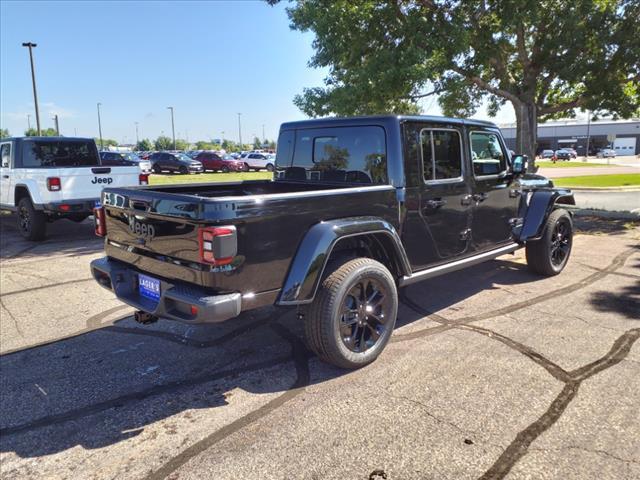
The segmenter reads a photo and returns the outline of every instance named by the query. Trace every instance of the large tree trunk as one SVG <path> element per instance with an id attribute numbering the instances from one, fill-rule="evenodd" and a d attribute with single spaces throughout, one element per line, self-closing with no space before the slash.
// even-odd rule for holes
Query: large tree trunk
<path id="1" fill-rule="evenodd" d="M 535 155 L 537 147 L 537 108 L 534 102 L 522 102 L 513 104 L 516 115 L 517 123 L 516 132 L 516 153 L 527 155 L 529 159 L 528 168 L 528 172 L 535 172 Z"/>

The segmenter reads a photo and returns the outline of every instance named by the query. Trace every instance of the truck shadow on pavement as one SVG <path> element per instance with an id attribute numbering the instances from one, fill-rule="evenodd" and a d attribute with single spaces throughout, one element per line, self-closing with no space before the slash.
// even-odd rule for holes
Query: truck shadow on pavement
<path id="1" fill-rule="evenodd" d="M 51 254 L 78 255 L 99 252 L 103 247 L 103 240 L 97 237 L 94 232 L 93 220 L 89 219 L 79 223 L 68 220 L 60 220 L 47 225 L 47 235 L 44 241 L 38 242 L 30 242 L 23 239 L 15 226 L 16 221 L 14 215 L 3 215 L 0 219 L 0 260 L 19 258 L 24 261 L 33 258 L 50 256 Z"/>
<path id="2" fill-rule="evenodd" d="M 230 406 L 231 414 L 225 416 L 224 432 L 212 434 L 227 436 L 298 395 L 310 383 L 321 383 L 351 372 L 314 362 L 314 373 L 310 375 L 310 360 L 314 358 L 303 342 L 303 328 L 294 311 L 271 308 L 243 314 L 235 320 L 216 326 L 195 327 L 162 321 L 150 326 L 139 326 L 129 317 L 109 326 L 50 344 L 29 348 L 0 357 L 3 394 L 0 398 L 0 452 L 14 452 L 21 457 L 37 457 L 53 454 L 78 446 L 89 449 L 105 447 L 143 434 L 146 427 L 177 435 L 180 422 L 195 422 L 196 410 Z M 529 273 L 526 266 L 514 261 L 497 260 L 410 287 L 413 297 L 422 299 L 423 312 L 402 307 L 396 328 L 408 325 L 483 291 L 505 285 L 533 282 L 541 278 Z M 255 408 L 248 413 L 242 411 L 244 401 L 255 402 Z M 269 400 L 252 398 L 269 393 Z M 164 429 L 153 424 L 163 421 Z M 236 403 L 233 396 L 244 398 Z"/>

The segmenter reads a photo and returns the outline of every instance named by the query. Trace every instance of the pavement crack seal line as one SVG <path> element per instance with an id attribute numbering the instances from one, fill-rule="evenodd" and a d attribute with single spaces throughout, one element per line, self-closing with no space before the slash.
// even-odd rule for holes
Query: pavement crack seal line
<path id="1" fill-rule="evenodd" d="M 33 421 L 10 427 L 0 428 L 0 436 L 18 434 L 34 429 L 46 427 L 92 415 L 108 409 L 120 407 L 128 402 L 139 401 L 150 397 L 168 393 L 172 393 L 178 390 L 221 379 L 230 376 L 247 373 L 287 363 L 292 360 L 290 356 L 280 356 L 273 359 L 255 363 L 247 366 L 221 371 L 214 374 L 207 374 L 154 386 L 146 390 L 135 392 L 61 413 L 40 418 Z M 221 337 L 210 342 L 208 346 L 215 346 L 256 328 L 274 319 L 278 312 L 274 312 L 269 318 L 236 329 Z M 104 317 L 111 311 L 103 312 Z"/>
<path id="2" fill-rule="evenodd" d="M 190 460 L 231 435 L 264 417 L 305 391 L 310 382 L 309 359 L 311 355 L 302 341 L 278 322 L 271 326 L 280 336 L 291 344 L 292 355 L 296 371 L 296 379 L 291 387 L 281 395 L 255 410 L 225 426 L 189 447 L 165 464 L 159 469 L 149 474 L 144 480 L 159 480 L 167 477 L 185 464 Z"/>
<path id="3" fill-rule="evenodd" d="M 503 479 L 521 458 L 528 453 L 529 446 L 545 431 L 551 427 L 561 416 L 577 394 L 582 382 L 599 373 L 621 362 L 629 353 L 633 345 L 640 337 L 640 328 L 635 328 L 627 331 L 615 341 L 609 352 L 599 359 L 587 365 L 569 372 L 571 379 L 566 382 L 565 386 L 543 415 L 517 434 L 515 438 L 492 466 L 479 478 L 483 480 Z"/>
<path id="4" fill-rule="evenodd" d="M 410 301 L 402 289 L 400 295 L 408 306 L 418 313 L 426 316 L 442 325 L 421 330 L 402 335 L 395 335 L 390 339 L 390 343 L 406 341 L 440 333 L 457 327 L 511 313 L 557 297 L 571 293 L 589 286 L 620 268 L 637 249 L 633 248 L 617 255 L 607 267 L 596 272 L 577 282 L 530 299 L 477 315 L 453 320 L 449 320 L 432 312 L 427 311 L 420 306 L 418 311 L 410 305 L 417 305 Z"/>
<path id="5" fill-rule="evenodd" d="M 442 323 L 441 327 L 435 327 L 417 332 L 426 335 L 433 334 L 450 329 L 468 330 L 499 341 L 529 358 L 544 368 L 555 378 L 565 384 L 563 389 L 543 415 L 519 433 L 491 467 L 478 480 L 490 480 L 503 479 L 520 459 L 528 453 L 529 447 L 542 433 L 550 428 L 562 415 L 568 406 L 575 397 L 582 382 L 595 375 L 623 361 L 627 356 L 633 345 L 640 337 L 640 328 L 628 330 L 616 340 L 608 353 L 596 361 L 568 372 L 527 346 L 491 330 L 473 325 L 461 324 L 459 319 L 452 321 L 426 310 L 412 300 L 403 291 L 401 298 L 404 303 L 419 314 L 430 317 L 434 321 Z M 626 258 L 619 255 L 606 271 L 611 267 L 623 265 Z M 583 285 L 583 281 L 572 285 Z M 538 298 L 547 296 L 543 295 Z"/>

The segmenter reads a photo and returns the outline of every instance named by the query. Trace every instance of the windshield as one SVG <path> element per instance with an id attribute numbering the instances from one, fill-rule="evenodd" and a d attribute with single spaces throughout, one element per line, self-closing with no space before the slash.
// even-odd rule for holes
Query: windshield
<path id="1" fill-rule="evenodd" d="M 90 140 L 83 141 L 57 140 L 32 140 L 28 139 L 23 142 L 22 163 L 23 168 L 54 168 L 73 167 L 96 166 L 100 165 L 97 149 L 94 141 Z"/>
<path id="2" fill-rule="evenodd" d="M 184 154 L 175 154 L 175 157 L 179 159 L 177 160 L 188 162 L 190 163 L 193 162 L 193 159 L 188 156 Z"/>
<path id="3" fill-rule="evenodd" d="M 236 159 L 231 155 L 227 154 L 226 154 L 222 156 L 222 159 L 224 160 L 231 161 Z"/>
<path id="4" fill-rule="evenodd" d="M 384 129 L 377 126 L 363 126 L 361 127 L 339 127 L 312 129 L 304 129 L 282 132 L 279 139 L 276 160 L 278 171 L 278 178 L 294 180 L 313 181 L 322 181 L 336 183 L 387 184 L 386 142 Z"/>
<path id="5" fill-rule="evenodd" d="M 127 153 L 123 153 L 122 156 L 125 159 L 132 162 L 139 162 L 142 160 L 136 154 L 129 152 Z"/>

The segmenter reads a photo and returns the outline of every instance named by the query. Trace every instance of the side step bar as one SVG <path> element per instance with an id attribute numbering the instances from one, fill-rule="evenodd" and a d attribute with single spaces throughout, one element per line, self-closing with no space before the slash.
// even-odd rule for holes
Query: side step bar
<path id="1" fill-rule="evenodd" d="M 403 276 L 399 282 L 399 286 L 402 287 L 423 280 L 432 278 L 478 264 L 495 258 L 505 254 L 511 253 L 520 248 L 521 245 L 513 243 L 502 247 L 476 255 L 438 266 L 416 272 L 409 276 Z"/>

